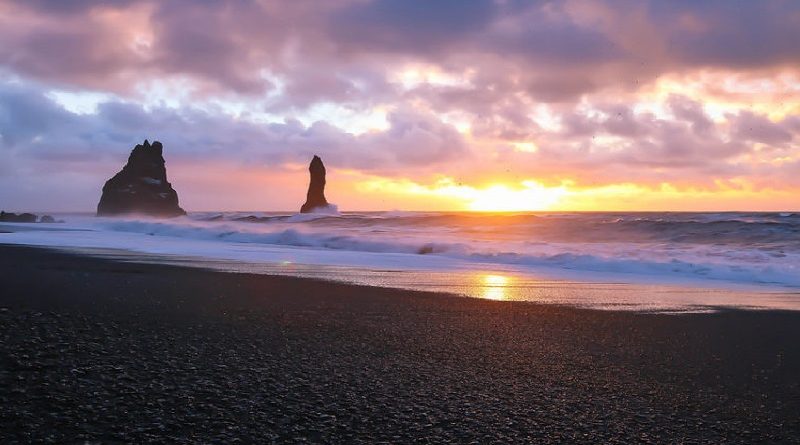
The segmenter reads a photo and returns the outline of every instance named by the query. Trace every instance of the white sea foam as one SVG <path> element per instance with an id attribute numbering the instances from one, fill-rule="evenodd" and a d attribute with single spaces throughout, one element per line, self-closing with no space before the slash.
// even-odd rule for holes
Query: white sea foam
<path id="1" fill-rule="evenodd" d="M 343 213 L 336 212 L 301 214 L 256 213 L 197 213 L 189 216 L 163 220 L 143 218 L 99 218 L 76 215 L 58 215 L 67 223 L 54 225 L 15 225 L 28 229 L 0 235 L 0 242 L 82 248 L 122 249 L 151 254 L 189 256 L 197 258 L 265 264 L 286 263 L 351 267 L 371 270 L 434 271 L 503 271 L 511 274 L 583 281 L 686 284 L 714 287 L 744 286 L 769 291 L 795 291 L 800 285 L 800 220 L 795 213 L 697 213 L 519 214 L 509 215 L 396 212 L 374 213 Z"/>

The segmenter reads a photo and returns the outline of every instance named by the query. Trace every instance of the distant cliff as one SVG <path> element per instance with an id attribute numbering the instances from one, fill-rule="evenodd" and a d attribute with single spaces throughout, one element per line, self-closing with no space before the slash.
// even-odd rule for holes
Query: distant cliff
<path id="1" fill-rule="evenodd" d="M 162 155 L 163 146 L 160 142 L 154 141 L 151 145 L 146 139 L 143 144 L 137 145 L 132 151 L 124 168 L 105 183 L 100 201 L 97 207 L 97 216 L 109 216 L 134 213 L 165 217 L 183 216 L 185 212 L 179 205 L 177 193 L 167 180 L 165 161 Z"/>
<path id="2" fill-rule="evenodd" d="M 308 213 L 312 212 L 316 209 L 325 208 L 329 205 L 325 197 L 324 192 L 326 181 L 326 170 L 322 161 L 319 157 L 315 155 L 312 160 L 309 166 L 310 178 L 310 182 L 307 194 L 307 201 L 302 205 L 300 213 Z"/>

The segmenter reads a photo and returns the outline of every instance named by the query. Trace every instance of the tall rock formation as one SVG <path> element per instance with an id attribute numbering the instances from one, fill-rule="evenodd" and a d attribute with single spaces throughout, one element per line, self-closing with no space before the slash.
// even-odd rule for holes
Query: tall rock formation
<path id="1" fill-rule="evenodd" d="M 155 141 L 151 145 L 146 139 L 143 144 L 137 145 L 132 151 L 124 168 L 105 183 L 97 210 L 97 216 L 109 216 L 132 213 L 137 213 L 165 217 L 183 216 L 186 212 L 179 206 L 177 193 L 167 180 L 165 164 L 162 154 L 163 148 L 161 142 Z"/>
<path id="2" fill-rule="evenodd" d="M 310 182 L 307 194 L 307 201 L 302 205 L 300 213 L 308 213 L 312 212 L 316 209 L 328 207 L 328 203 L 324 195 L 324 190 L 326 183 L 326 171 L 323 162 L 319 157 L 315 155 L 312 160 L 309 166 L 310 178 Z"/>

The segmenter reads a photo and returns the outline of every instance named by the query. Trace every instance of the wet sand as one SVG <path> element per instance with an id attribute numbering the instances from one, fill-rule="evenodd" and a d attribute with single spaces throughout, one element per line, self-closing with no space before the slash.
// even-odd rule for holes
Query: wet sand
<path id="1" fill-rule="evenodd" d="M 0 443 L 60 442 L 316 443 L 800 443 L 800 313 L 739 311 L 675 315 L 593 311 L 521 302 L 490 301 L 427 293 L 355 286 L 295 278 L 213 272 L 168 266 L 120 263 L 32 248 L 0 246 Z"/>

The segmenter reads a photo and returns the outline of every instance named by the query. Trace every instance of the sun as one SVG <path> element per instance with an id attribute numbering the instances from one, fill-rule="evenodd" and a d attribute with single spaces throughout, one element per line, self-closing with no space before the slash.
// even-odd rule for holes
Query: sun
<path id="1" fill-rule="evenodd" d="M 523 181 L 520 188 L 512 188 L 504 184 L 497 184 L 481 189 L 473 189 L 468 204 L 469 210 L 489 212 L 520 211 L 537 211 L 546 210 L 557 204 L 565 192 L 562 187 L 554 188 L 548 188 L 532 181 Z"/>
<path id="2" fill-rule="evenodd" d="M 482 287 L 481 297 L 486 299 L 497 300 L 504 300 L 507 298 L 506 291 L 511 281 L 509 277 L 503 275 L 493 274 L 488 274 L 480 276 L 481 289 Z"/>
<path id="3" fill-rule="evenodd" d="M 487 183 L 483 185 L 471 185 L 458 182 L 450 177 L 443 177 L 429 185 L 421 184 L 408 180 L 393 180 L 386 178 L 378 177 L 358 183 L 362 191 L 371 193 L 380 192 L 384 194 L 389 193 L 409 197 L 435 199 L 437 203 L 437 209 L 462 210 L 481 212 L 517 212 L 549 210 L 562 205 L 562 200 L 570 198 L 573 193 L 569 189 L 569 184 L 565 182 L 557 186 L 546 186 L 534 180 L 526 180 L 510 183 L 501 181 Z"/>

